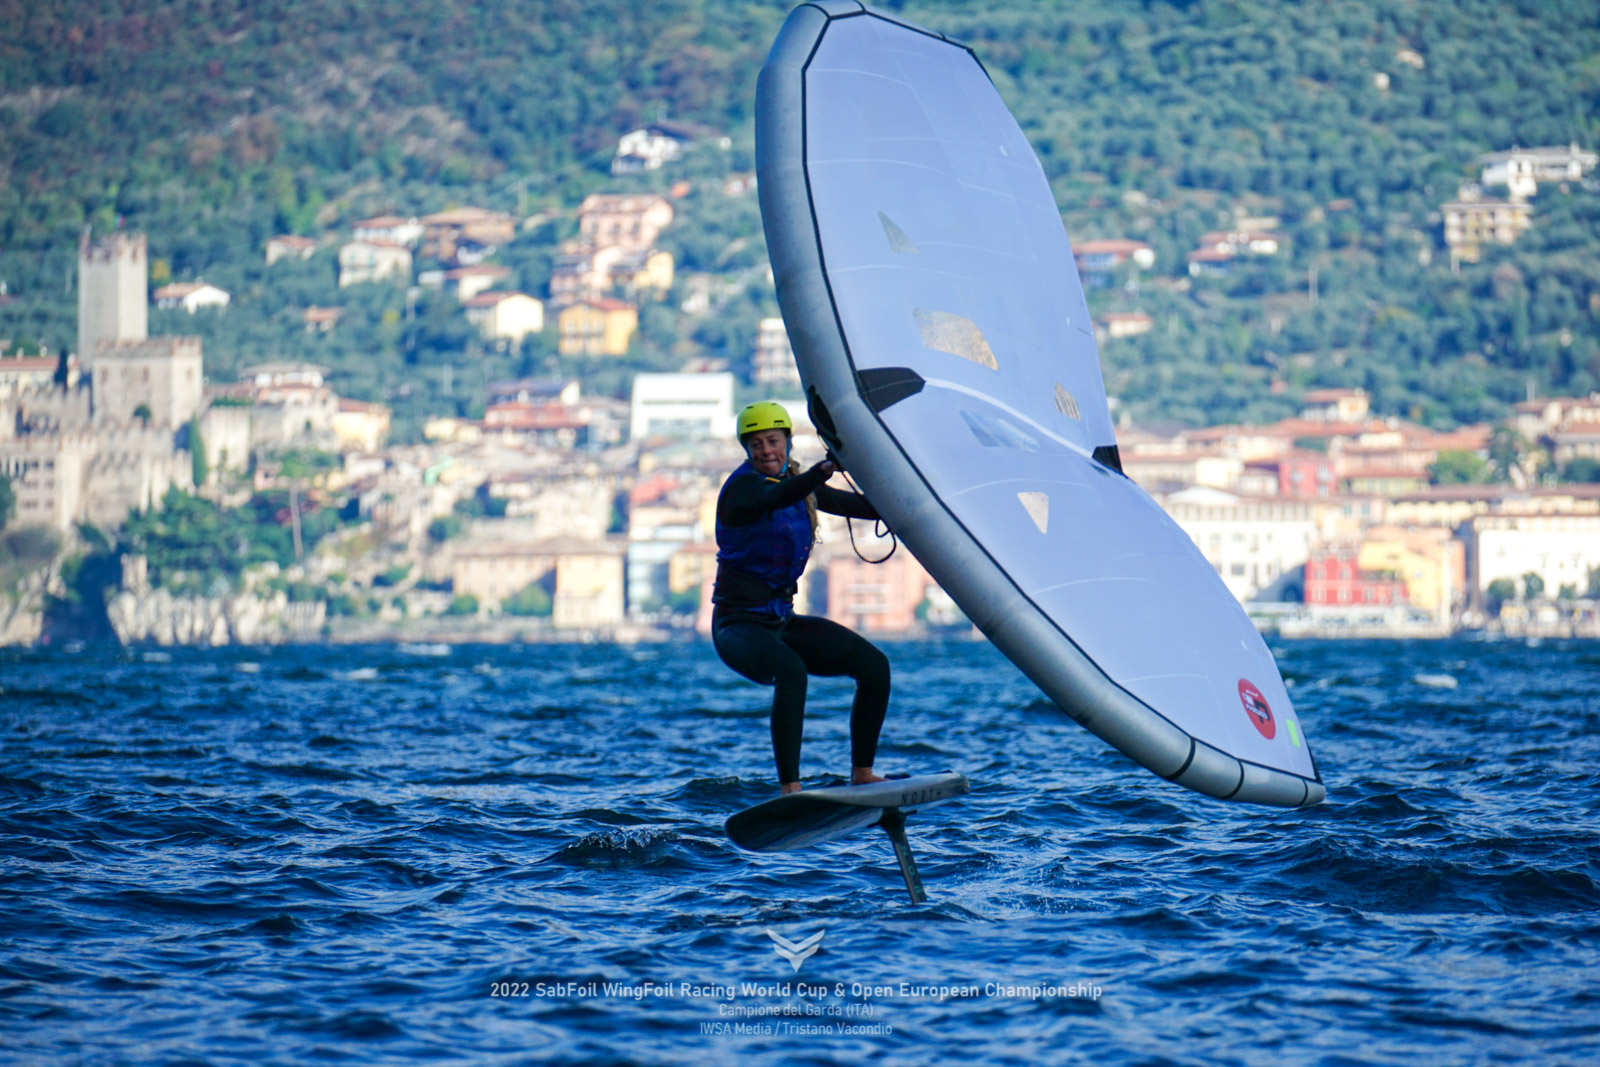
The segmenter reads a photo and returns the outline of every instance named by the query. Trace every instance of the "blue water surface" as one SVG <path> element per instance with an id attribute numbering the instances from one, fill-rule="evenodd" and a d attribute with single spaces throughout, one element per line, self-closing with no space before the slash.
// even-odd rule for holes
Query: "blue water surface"
<path id="1" fill-rule="evenodd" d="M 910 905 L 886 840 L 876 830 L 801 853 L 754 855 L 733 849 L 720 830 L 726 814 L 773 794 L 764 692 L 724 669 L 708 646 L 327 647 L 198 651 L 0 652 L 0 1059 L 14 1064 L 515 1063 L 620 1064 L 925 1064 L 933 1054 L 964 1064 L 1600 1063 L 1600 645 L 1578 642 L 1288 643 L 1276 649 L 1330 794 L 1320 808 L 1288 812 L 1212 801 L 1153 777 L 1074 725 L 986 643 L 887 644 L 896 686 L 879 769 L 966 772 L 973 795 L 909 820 L 930 902 Z M 813 682 L 804 763 L 809 785 L 831 782 L 847 765 L 847 683 Z M 767 932 L 797 943 L 822 931 L 820 948 L 794 968 Z"/>

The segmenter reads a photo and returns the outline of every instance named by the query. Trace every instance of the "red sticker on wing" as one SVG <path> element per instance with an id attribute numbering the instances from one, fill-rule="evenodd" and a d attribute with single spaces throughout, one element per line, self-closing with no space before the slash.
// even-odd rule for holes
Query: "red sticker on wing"
<path id="1" fill-rule="evenodd" d="M 1276 731 L 1276 724 L 1268 702 L 1259 689 L 1247 680 L 1241 679 L 1238 684 L 1238 690 L 1242 705 L 1249 719 L 1263 737 L 1270 740 L 1274 738 Z"/>

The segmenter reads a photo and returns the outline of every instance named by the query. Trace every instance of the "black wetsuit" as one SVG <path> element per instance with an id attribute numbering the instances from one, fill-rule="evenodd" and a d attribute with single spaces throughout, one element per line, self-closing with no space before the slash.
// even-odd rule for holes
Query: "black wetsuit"
<path id="1" fill-rule="evenodd" d="M 732 669 L 755 683 L 775 686 L 771 718 L 771 734 L 780 784 L 798 782 L 807 675 L 852 677 L 857 685 L 851 716 L 852 766 L 871 767 L 888 702 L 891 675 L 887 658 L 868 641 L 847 628 L 824 618 L 792 614 L 793 581 L 809 556 L 809 526 L 789 574 L 771 570 L 759 576 L 730 563 L 727 541 L 746 549 L 763 537 L 771 537 L 781 555 L 786 531 L 775 524 L 752 531 L 749 527 L 777 516 L 795 519 L 793 508 L 811 494 L 822 511 L 874 521 L 879 516 L 863 496 L 824 486 L 827 474 L 815 468 L 800 474 L 771 479 L 742 466 L 724 485 L 717 506 L 719 560 L 711 634 L 720 658 Z"/>

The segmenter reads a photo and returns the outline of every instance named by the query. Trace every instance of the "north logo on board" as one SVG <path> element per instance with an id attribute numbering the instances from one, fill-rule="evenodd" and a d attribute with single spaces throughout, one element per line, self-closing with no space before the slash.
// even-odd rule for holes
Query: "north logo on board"
<path id="1" fill-rule="evenodd" d="M 1276 731 L 1275 721 L 1267 700 L 1258 688 L 1248 680 L 1239 679 L 1238 690 L 1242 705 L 1249 719 L 1263 737 L 1269 740 L 1274 738 Z"/>

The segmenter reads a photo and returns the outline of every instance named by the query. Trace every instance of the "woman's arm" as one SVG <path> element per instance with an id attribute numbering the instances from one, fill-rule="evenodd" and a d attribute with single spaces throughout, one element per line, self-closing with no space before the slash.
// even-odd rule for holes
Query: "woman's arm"
<path id="1" fill-rule="evenodd" d="M 865 497 L 859 493 L 840 490 L 823 484 L 815 490 L 815 497 L 819 510 L 846 517 L 867 520 L 880 520 L 880 516 Z"/>
<path id="2" fill-rule="evenodd" d="M 796 503 L 817 490 L 833 472 L 833 465 L 824 460 L 805 472 L 784 478 L 768 478 L 756 473 L 743 474 L 729 480 L 719 498 L 717 520 L 728 526 L 742 526 L 756 521 L 764 514 Z"/>

